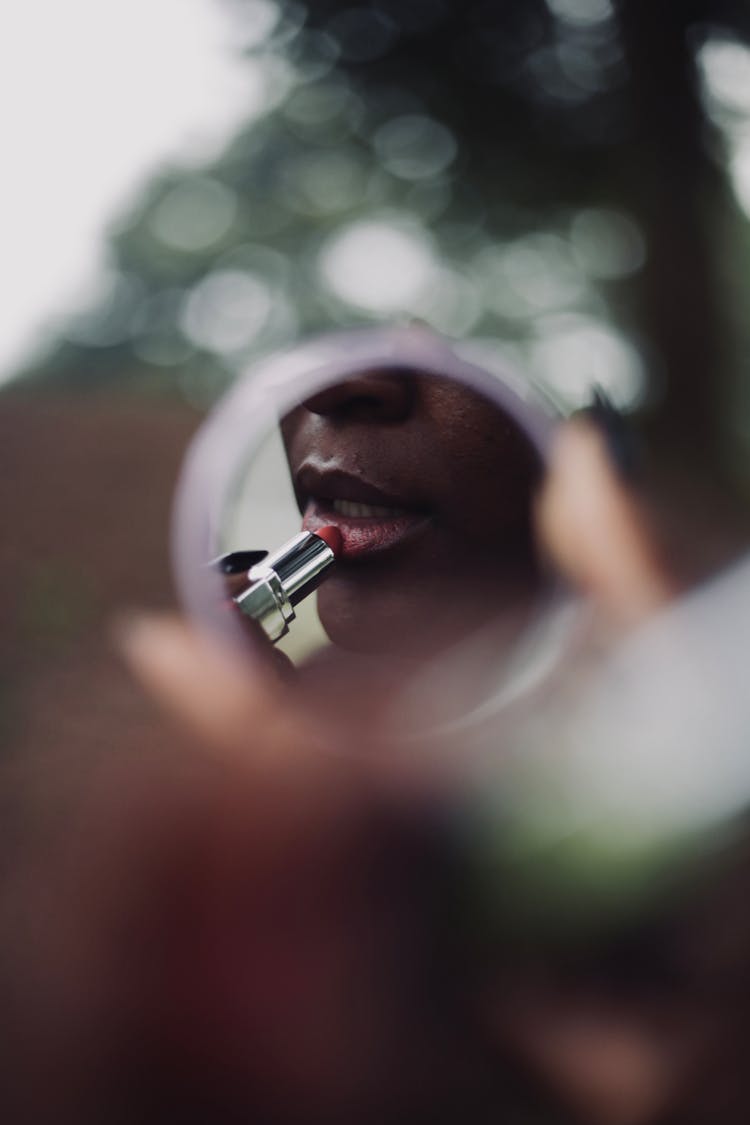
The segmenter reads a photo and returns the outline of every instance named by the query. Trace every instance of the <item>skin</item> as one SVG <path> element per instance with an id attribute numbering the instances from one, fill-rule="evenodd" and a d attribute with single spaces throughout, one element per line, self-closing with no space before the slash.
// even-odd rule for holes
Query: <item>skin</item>
<path id="1" fill-rule="evenodd" d="M 388 755 L 322 754 L 315 717 L 300 707 L 299 696 L 260 664 L 251 680 L 233 657 L 178 621 L 145 618 L 130 621 L 119 637 L 120 646 L 136 676 L 165 711 L 200 743 L 204 756 L 248 777 L 243 793 L 243 823 L 267 825 L 262 860 L 267 867 L 282 850 L 284 832 L 291 826 L 300 834 L 290 855 L 306 855 L 321 829 L 361 820 L 361 794 L 381 793 L 401 806 L 415 779 L 406 787 Z M 566 1120 L 566 1111 L 589 1125 L 651 1125 L 682 1096 L 691 1075 L 697 1073 L 700 1042 L 695 1019 L 681 1008 L 667 1020 L 633 1001 L 568 982 L 556 983 L 551 969 L 544 981 L 526 979 L 518 964 L 504 962 L 498 950 L 499 990 L 484 994 L 484 1004 L 498 1056 L 508 1054 L 559 1107 L 549 1118 Z M 590 423 L 578 422 L 562 427 L 534 513 L 541 548 L 559 571 L 586 593 L 611 636 L 656 612 L 671 597 L 671 583 L 657 559 L 647 524 L 634 499 L 611 468 L 602 439 Z M 328 1081 L 336 1092 L 342 1079 L 334 1063 L 355 1038 L 342 1010 L 338 1039 L 313 1056 L 317 1090 Z M 308 1059 L 308 1044 L 275 1042 L 274 1075 L 284 1074 L 283 1089 L 298 1072 L 297 1045 Z M 293 932 L 312 981 L 333 971 L 319 948 L 311 961 L 307 925 L 298 924 Z M 333 933 L 347 924 L 340 910 L 327 918 Z M 317 900 L 309 909 L 318 925 L 320 910 Z M 307 1098 L 313 1075 L 306 1075 Z M 322 991 L 331 994 L 330 980 Z M 329 734 L 322 737 L 330 751 Z"/>
<path id="2" fill-rule="evenodd" d="M 369 371 L 354 376 L 306 400 L 283 419 L 282 432 L 303 526 L 313 531 L 329 522 L 341 528 L 344 538 L 344 555 L 317 594 L 321 624 L 334 644 L 348 651 L 421 656 L 449 645 L 497 615 L 524 614 L 540 583 L 529 521 L 532 491 L 539 474 L 538 456 L 513 422 L 485 398 L 458 382 L 409 371 Z M 332 507 L 333 499 L 356 501 L 398 509 L 402 515 L 377 519 L 343 514 Z"/>
<path id="3" fill-rule="evenodd" d="M 145 615 L 122 621 L 115 641 L 138 681 L 184 736 L 161 761 L 136 753 L 126 761 L 106 754 L 57 828 L 50 822 L 3 887 L 3 963 L 20 1018 L 9 1022 L 11 1058 L 2 1095 L 7 1120 L 37 1123 L 190 1120 L 283 1120 L 304 1125 L 315 1122 L 465 1120 L 467 1096 L 487 1090 L 477 1058 L 505 1077 L 525 1077 L 526 1110 L 508 1109 L 506 1085 L 491 1088 L 495 1102 L 475 1120 L 574 1121 L 597 1125 L 650 1125 L 672 1121 L 736 1125 L 747 1120 L 746 1097 L 729 1116 L 716 1110 L 717 1095 L 746 1074 L 744 1037 L 733 1034 L 721 1053 L 704 1045 L 700 1024 L 708 995 L 722 1010 L 730 978 L 711 979 L 690 997 L 677 977 L 678 1000 L 664 1013 L 632 987 L 633 962 L 623 965 L 619 990 L 581 983 L 568 965 L 538 967 L 518 948 L 488 950 L 459 982 L 471 1001 L 476 986 L 484 1035 L 465 1036 L 467 1011 L 435 1007 L 435 998 L 462 1000 L 451 958 L 457 902 L 434 883 L 438 862 L 409 834 L 420 778 L 427 792 L 435 783 L 433 759 L 418 758 L 405 779 L 401 754 L 351 754 L 351 738 L 340 732 L 341 746 L 270 664 L 258 663 L 251 677 L 237 656 L 179 620 Z M 535 514 L 540 540 L 550 559 L 572 581 L 581 583 L 612 632 L 658 609 L 670 595 L 639 508 L 612 471 L 598 434 L 585 423 L 563 428 Z M 712 937 L 733 956 L 725 923 L 727 902 L 720 899 L 700 916 Z M 136 1111 L 144 1075 L 165 1088 L 151 1115 Z M 692 1080 L 705 1073 L 704 1112 L 669 1115 L 669 1108 L 697 1104 Z M 540 1090 L 553 1108 L 545 1117 L 538 1110 Z"/>

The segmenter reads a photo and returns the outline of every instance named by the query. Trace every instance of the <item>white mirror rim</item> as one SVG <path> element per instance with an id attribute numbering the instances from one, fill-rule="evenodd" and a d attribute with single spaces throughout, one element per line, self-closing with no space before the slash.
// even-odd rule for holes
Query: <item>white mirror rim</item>
<path id="1" fill-rule="evenodd" d="M 246 467 L 281 417 L 307 397 L 357 372 L 406 368 L 425 375 L 453 379 L 487 398 L 514 421 L 545 463 L 553 430 L 561 414 L 537 388 L 514 372 L 496 364 L 479 366 L 470 343 L 455 345 L 420 325 L 353 330 L 320 337 L 254 364 L 218 404 L 198 432 L 186 456 L 176 494 L 172 539 L 173 567 L 180 600 L 190 616 L 205 627 L 219 632 L 251 661 L 253 657 L 244 630 L 231 614 L 216 613 L 225 596 L 222 576 L 206 565 L 222 550 L 222 518 L 239 473 Z"/>

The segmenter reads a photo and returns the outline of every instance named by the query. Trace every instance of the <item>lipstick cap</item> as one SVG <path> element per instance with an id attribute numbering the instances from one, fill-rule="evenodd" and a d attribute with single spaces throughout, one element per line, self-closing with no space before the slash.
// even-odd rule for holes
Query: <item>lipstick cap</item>
<path id="1" fill-rule="evenodd" d="M 302 532 L 269 556 L 251 572 L 251 577 L 261 577 L 271 570 L 277 575 L 283 587 L 285 595 L 294 606 L 316 588 L 328 568 L 335 559 L 335 554 L 329 545 L 321 538 L 314 533 Z"/>
<path id="2" fill-rule="evenodd" d="M 334 551 L 323 539 L 312 533 L 302 532 L 250 570 L 248 576 L 253 584 L 234 600 L 241 612 L 260 624 L 273 643 L 289 632 L 289 622 L 295 618 L 294 606 L 315 589 L 335 558 Z"/>

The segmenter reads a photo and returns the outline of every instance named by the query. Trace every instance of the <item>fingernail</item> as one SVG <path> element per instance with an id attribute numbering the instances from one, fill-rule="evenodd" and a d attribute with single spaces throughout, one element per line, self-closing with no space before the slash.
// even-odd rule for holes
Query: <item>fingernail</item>
<path id="1" fill-rule="evenodd" d="M 641 453 L 635 433 L 625 416 L 613 403 L 605 391 L 600 387 L 595 387 L 590 405 L 584 408 L 581 413 L 596 426 L 603 437 L 612 464 L 621 478 L 627 481 L 632 481 L 637 477 L 641 459 Z"/>
<path id="2" fill-rule="evenodd" d="M 266 558 L 269 552 L 265 550 L 243 550 L 222 555 L 212 561 L 210 565 L 224 575 L 245 575 L 253 567 Z"/>

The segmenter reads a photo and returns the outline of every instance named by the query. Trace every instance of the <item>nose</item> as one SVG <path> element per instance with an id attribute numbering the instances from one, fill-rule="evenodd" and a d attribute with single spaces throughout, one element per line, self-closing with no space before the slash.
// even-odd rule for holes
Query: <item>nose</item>
<path id="1" fill-rule="evenodd" d="M 383 372 L 365 372 L 350 376 L 305 400 L 304 407 L 311 413 L 335 419 L 383 423 L 394 423 L 405 421 L 412 412 L 414 400 L 414 379 L 410 373 L 398 370 Z"/>

